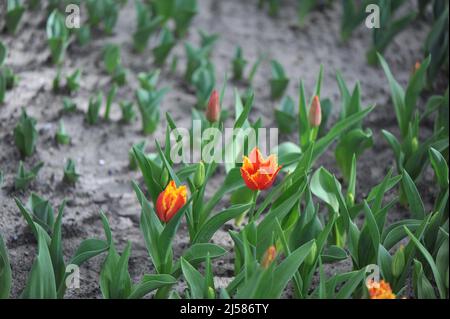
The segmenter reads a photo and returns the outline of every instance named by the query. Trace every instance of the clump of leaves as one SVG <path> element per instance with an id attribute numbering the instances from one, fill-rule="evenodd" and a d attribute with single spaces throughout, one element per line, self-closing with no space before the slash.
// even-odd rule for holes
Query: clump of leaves
<path id="1" fill-rule="evenodd" d="M 38 133 L 36 129 L 36 120 L 32 117 L 28 116 L 28 115 L 23 107 L 21 116 L 17 125 L 14 130 L 14 137 L 15 143 L 21 154 L 23 156 L 27 157 L 33 154 L 36 147 L 37 137 L 38 139 Z"/>
<path id="2" fill-rule="evenodd" d="M 64 170 L 63 181 L 68 184 L 75 184 L 78 180 L 80 176 L 81 175 L 77 172 L 75 162 L 74 160 L 69 158 L 66 163 L 64 167 Z"/>
<path id="3" fill-rule="evenodd" d="M 436 77 L 438 72 L 446 65 L 448 70 L 449 41 L 449 31 L 448 27 L 449 23 L 449 11 L 448 2 L 444 1 L 434 1 L 433 8 L 435 19 L 434 23 L 427 37 L 425 44 L 425 56 L 431 55 L 430 65 L 427 71 L 427 77 L 428 85 L 430 86 Z"/>
<path id="4" fill-rule="evenodd" d="M 133 102 L 129 101 L 123 101 L 119 103 L 122 115 L 121 120 L 122 122 L 128 124 L 134 121 L 136 114 L 134 110 L 134 106 Z"/>
<path id="5" fill-rule="evenodd" d="M 373 65 L 377 63 L 377 53 L 383 53 L 394 37 L 411 23 L 416 18 L 417 12 L 409 12 L 398 18 L 396 12 L 405 2 L 404 0 L 399 1 L 385 0 L 378 0 L 378 6 L 380 9 L 380 15 L 379 28 L 373 28 L 373 41 L 372 48 L 368 51 L 367 56 L 368 63 Z"/>
<path id="6" fill-rule="evenodd" d="M 137 299 L 143 297 L 156 289 L 169 288 L 176 283 L 176 279 L 172 276 L 168 274 L 160 274 L 144 275 L 139 284 L 133 284 L 128 269 L 128 261 L 131 251 L 131 243 L 128 243 L 121 256 L 116 250 L 111 231 L 108 221 L 105 215 L 101 212 L 102 221 L 109 247 L 108 254 L 102 266 L 100 277 L 100 289 L 105 299 Z"/>
<path id="7" fill-rule="evenodd" d="M 193 74 L 192 77 L 192 83 L 196 90 L 197 101 L 197 105 L 200 109 L 204 109 L 207 104 L 212 91 L 215 86 L 215 71 L 213 63 L 208 63 L 198 68 Z"/>
<path id="8" fill-rule="evenodd" d="M 396 116 L 400 132 L 400 140 L 391 133 L 385 130 L 382 131 L 384 137 L 387 141 L 394 152 L 398 172 L 407 171 L 412 180 L 417 180 L 422 173 L 428 162 L 428 151 L 431 147 L 441 152 L 448 148 L 449 142 L 445 127 L 448 133 L 448 118 L 440 120 L 439 117 L 436 121 L 436 125 L 432 135 L 422 142 L 419 139 L 419 134 L 420 122 L 429 115 L 442 107 L 448 111 L 448 88 L 445 96 L 433 96 L 429 98 L 424 112 L 421 115 L 417 104 L 418 98 L 426 83 L 426 74 L 430 61 L 430 57 L 424 60 L 411 76 L 405 91 L 395 79 L 390 70 L 388 65 L 381 55 L 378 55 L 379 62 L 383 68 L 389 83 Z M 406 204 L 406 198 L 402 197 L 402 203 Z M 402 187 L 402 194 L 405 192 Z"/>
<path id="9" fill-rule="evenodd" d="M 296 120 L 297 122 L 297 117 L 295 111 L 295 107 L 293 99 L 289 96 L 285 96 L 282 100 L 279 108 L 275 109 L 275 119 L 279 128 L 282 133 L 292 133 L 295 129 L 297 125 Z"/>
<path id="10" fill-rule="evenodd" d="M 160 16 L 153 16 L 150 7 L 146 4 L 145 4 L 140 0 L 136 0 L 135 4 L 137 16 L 137 28 L 133 36 L 133 41 L 134 47 L 137 52 L 143 52 L 147 46 L 150 37 L 161 25 L 164 19 Z"/>
<path id="11" fill-rule="evenodd" d="M 169 90 L 168 88 L 163 88 L 163 89 L 152 91 L 141 89 L 137 89 L 136 95 L 138 102 L 139 109 L 141 113 L 143 132 L 145 134 L 152 134 L 156 129 L 159 123 L 160 119 L 160 104 L 162 100 L 165 95 Z"/>
<path id="12" fill-rule="evenodd" d="M 86 6 L 88 14 L 88 20 L 89 24 L 93 27 L 97 27 L 102 29 L 108 34 L 112 34 L 114 28 L 118 19 L 119 9 L 120 2 L 116 0 L 86 0 Z"/>
<path id="13" fill-rule="evenodd" d="M 371 0 L 365 0 L 359 1 L 351 0 L 346 1 L 342 1 L 342 10 L 343 16 L 341 20 L 341 37 L 345 42 L 349 39 L 353 31 L 366 19 L 367 15 L 365 9 L 369 4 L 374 2 Z"/>
<path id="14" fill-rule="evenodd" d="M 154 48 L 153 49 L 153 53 L 156 65 L 163 65 L 165 62 L 170 52 L 175 45 L 176 43 L 175 39 L 172 33 L 169 29 L 165 27 L 162 31 L 160 37 L 159 44 Z"/>
<path id="15" fill-rule="evenodd" d="M 247 65 L 248 61 L 243 57 L 242 49 L 239 45 L 236 49 L 234 57 L 232 61 L 233 78 L 236 80 L 242 80 L 245 67 Z"/>
<path id="16" fill-rule="evenodd" d="M 6 18 L 6 28 L 9 33 L 14 34 L 16 31 L 23 14 L 25 12 L 25 8 L 23 5 L 21 0 L 8 0 L 7 2 L 6 13 L 5 20 Z"/>
<path id="17" fill-rule="evenodd" d="M 76 69 L 73 73 L 66 77 L 66 85 L 67 89 L 69 92 L 70 93 L 76 92 L 80 87 L 81 71 L 80 69 Z"/>
<path id="18" fill-rule="evenodd" d="M 112 75 L 117 68 L 121 65 L 121 53 L 120 48 L 118 45 L 110 44 L 105 47 L 103 57 L 104 61 L 104 65 L 107 72 Z"/>
<path id="19" fill-rule="evenodd" d="M 18 171 L 15 178 L 15 189 L 18 190 L 23 190 L 27 188 L 28 188 L 29 184 L 37 177 L 37 175 L 44 164 L 43 162 L 40 162 L 29 170 L 27 170 L 24 166 L 22 161 L 20 161 Z"/>
<path id="20" fill-rule="evenodd" d="M 141 88 L 148 91 L 152 91 L 156 90 L 159 78 L 160 73 L 160 69 L 156 69 L 150 72 L 146 73 L 142 72 L 138 74 L 138 78 Z"/>
<path id="21" fill-rule="evenodd" d="M 202 41 L 202 45 L 198 48 L 189 43 L 185 43 L 185 50 L 187 58 L 187 63 L 184 76 L 186 81 L 192 85 L 192 78 L 195 71 L 200 67 L 205 64 L 209 64 L 209 56 L 213 47 L 216 38 L 206 38 L 205 34 Z"/>
<path id="22" fill-rule="evenodd" d="M 270 80 L 271 95 L 272 99 L 277 99 L 282 97 L 287 87 L 289 82 L 289 78 L 285 75 L 285 71 L 280 63 L 274 60 L 271 61 L 272 73 L 272 77 Z"/>
<path id="23" fill-rule="evenodd" d="M 47 25 L 47 36 L 53 62 L 56 64 L 61 64 L 62 62 L 68 45 L 69 33 L 68 29 L 66 28 L 64 16 L 56 9 L 48 16 Z"/>
<path id="24" fill-rule="evenodd" d="M 175 11 L 173 15 L 175 23 L 175 32 L 179 38 L 184 36 L 189 28 L 192 20 L 198 12 L 197 0 L 177 0 L 175 6 Z"/>
<path id="25" fill-rule="evenodd" d="M 99 119 L 99 115 L 102 103 L 103 98 L 103 94 L 99 91 L 95 96 L 91 96 L 89 100 L 88 110 L 86 115 L 86 119 L 88 123 L 92 125 L 97 123 Z"/>
<path id="26" fill-rule="evenodd" d="M 65 145 L 69 144 L 70 142 L 70 137 L 67 132 L 65 128 L 64 122 L 61 120 L 60 120 L 57 131 L 55 135 L 55 138 L 58 144 Z"/>
<path id="27" fill-rule="evenodd" d="M 67 113 L 71 113 L 75 111 L 77 107 L 75 102 L 69 98 L 68 97 L 64 97 L 63 100 L 63 112 Z"/>
<path id="28" fill-rule="evenodd" d="M 340 136 L 338 143 L 335 150 L 335 158 L 345 180 L 349 182 L 350 178 L 352 161 L 352 157 L 355 156 L 357 160 L 362 153 L 373 145 L 372 132 L 370 129 L 363 129 L 361 120 L 350 128 Z M 341 75 L 337 72 L 337 78 L 342 98 L 342 109 L 340 117 L 342 121 L 361 111 L 363 108 L 361 101 L 360 86 L 358 82 L 351 94 Z"/>
<path id="29" fill-rule="evenodd" d="M 26 283 L 24 290 L 22 291 L 21 298 L 32 299 L 48 299 L 63 298 L 67 287 L 74 283 L 68 281 L 68 276 L 75 271 L 74 266 L 78 267 L 88 260 L 108 250 L 108 243 L 102 240 L 96 239 L 89 239 L 82 241 L 67 264 L 63 255 L 62 230 L 62 218 L 65 205 L 64 201 L 59 208 L 56 218 L 53 217 L 53 209 L 49 207 L 51 205 L 45 200 L 36 196 L 29 203 L 31 207 L 26 207 L 20 200 L 15 199 L 16 203 L 37 241 L 38 248 L 36 257 Z"/>

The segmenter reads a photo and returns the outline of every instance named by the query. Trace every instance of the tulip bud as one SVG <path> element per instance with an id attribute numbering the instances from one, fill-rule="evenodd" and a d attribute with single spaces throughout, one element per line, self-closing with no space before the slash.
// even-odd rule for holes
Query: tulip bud
<path id="1" fill-rule="evenodd" d="M 196 169 L 193 182 L 196 189 L 198 189 L 203 185 L 205 178 L 205 167 L 203 162 L 199 162 Z"/>
<path id="2" fill-rule="evenodd" d="M 264 269 L 267 269 L 275 259 L 276 257 L 276 249 L 274 245 L 271 245 L 266 251 L 263 257 L 262 262 L 261 264 Z"/>
<path id="3" fill-rule="evenodd" d="M 160 178 L 160 186 L 163 188 L 165 188 L 167 185 L 169 181 L 169 173 L 167 169 L 167 168 L 164 167 L 161 173 Z"/>
<path id="4" fill-rule="evenodd" d="M 413 75 L 418 71 L 421 66 L 421 64 L 418 60 L 415 64 L 411 73 L 411 75 Z"/>
<path id="5" fill-rule="evenodd" d="M 314 96 L 309 112 L 309 122 L 312 128 L 313 127 L 319 127 L 321 123 L 322 117 L 321 109 L 320 100 L 318 96 Z"/>
<path id="6" fill-rule="evenodd" d="M 313 244 L 311 248 L 310 252 L 306 258 L 305 260 L 305 264 L 309 266 L 312 266 L 314 263 L 317 253 L 317 246 L 315 242 L 313 242 Z"/>
<path id="7" fill-rule="evenodd" d="M 209 122 L 213 123 L 218 121 L 220 117 L 220 104 L 219 95 L 216 89 L 212 91 L 207 107 L 206 112 L 206 118 L 207 118 Z"/>
<path id="8" fill-rule="evenodd" d="M 411 141 L 411 147 L 412 153 L 414 153 L 418 150 L 419 144 L 417 137 L 413 137 Z"/>
<path id="9" fill-rule="evenodd" d="M 212 287 L 208 287 L 207 294 L 208 299 L 215 299 L 215 292 L 213 288 Z"/>
<path id="10" fill-rule="evenodd" d="M 347 203 L 353 205 L 354 205 L 354 201 L 355 201 L 353 193 L 349 192 L 347 195 Z"/>
<path id="11" fill-rule="evenodd" d="M 392 261 L 392 273 L 394 277 L 399 277 L 402 273 L 405 265 L 405 261 L 404 248 L 405 247 L 401 246 L 400 247 L 395 254 Z"/>

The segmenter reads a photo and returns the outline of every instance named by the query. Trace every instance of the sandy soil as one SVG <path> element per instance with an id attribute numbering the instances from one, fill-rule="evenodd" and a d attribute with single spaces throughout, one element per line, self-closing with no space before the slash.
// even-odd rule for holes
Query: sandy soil
<path id="1" fill-rule="evenodd" d="M 0 192 L 0 229 L 9 249 L 14 279 L 12 296 L 17 297 L 23 288 L 35 254 L 35 242 L 13 200 L 14 195 L 25 201 L 33 191 L 47 198 L 57 207 L 65 197 L 68 201 L 63 220 L 64 251 L 69 257 L 82 239 L 89 237 L 102 237 L 103 233 L 98 212 L 104 210 L 109 218 L 119 249 L 129 240 L 133 243 L 129 269 L 136 282 L 142 275 L 153 271 L 139 229 L 140 208 L 130 185 L 131 180 L 140 179 L 140 173 L 128 170 L 128 150 L 132 144 L 145 138 L 140 133 L 141 124 L 123 125 L 118 122 L 120 111 L 115 103 L 112 113 L 113 122 L 89 126 L 83 120 L 90 95 L 98 89 L 105 91 L 109 88 L 110 77 L 105 73 L 102 63 L 101 48 L 108 43 L 121 44 L 123 65 L 129 70 L 128 86 L 119 89 L 117 101 L 134 98 L 134 91 L 137 87 L 136 73 L 154 69 L 150 47 L 141 55 L 133 54 L 131 35 L 135 30 L 134 9 L 131 0 L 121 13 L 114 34 L 109 37 L 96 33 L 93 41 L 85 47 L 70 46 L 64 63 L 63 74 L 80 67 L 83 71 L 81 89 L 73 96 L 80 110 L 73 115 L 61 115 L 63 95 L 54 94 L 51 89 L 56 70 L 50 63 L 50 55 L 46 42 L 44 12 L 26 14 L 15 37 L 0 32 L 0 37 L 10 50 L 6 63 L 21 77 L 18 86 L 7 93 L 5 105 L 0 106 L 0 168 L 5 172 L 5 182 Z M 225 71 L 229 71 L 236 44 L 242 46 L 246 58 L 253 63 L 261 53 L 282 62 L 291 80 L 287 93 L 297 100 L 298 79 L 302 77 L 308 90 L 312 90 L 320 63 L 325 65 L 323 96 L 329 97 L 334 104 L 335 114 L 340 107 L 338 88 L 335 79 L 335 70 L 341 70 L 350 87 L 359 79 L 365 104 L 377 103 L 377 108 L 366 120 L 365 124 L 375 132 L 375 146 L 363 155 L 358 163 L 358 198 L 363 197 L 371 187 L 379 182 L 394 163 L 393 155 L 381 135 L 381 127 L 397 133 L 395 118 L 387 84 L 382 70 L 366 65 L 365 53 L 371 41 L 371 32 L 363 27 L 357 31 L 348 43 L 342 43 L 339 38 L 341 7 L 336 2 L 332 8 L 311 14 L 305 27 L 299 29 L 293 1 L 286 1 L 277 19 L 270 18 L 266 13 L 257 9 L 256 1 L 227 1 L 199 0 L 200 13 L 195 19 L 186 40 L 198 44 L 197 28 L 221 34 L 212 56 L 220 86 Z M 27 166 L 44 160 L 45 164 L 37 179 L 26 192 L 13 191 L 14 178 L 20 157 L 14 144 L 12 132 L 20 115 L 21 106 L 38 120 L 39 139 L 36 153 L 26 160 Z M 396 38 L 386 52 L 386 58 L 400 83 L 406 84 L 413 64 L 422 57 L 422 44 L 429 28 L 425 22 L 415 22 Z M 179 125 L 189 127 L 191 108 L 196 100 L 192 91 L 188 90 L 182 80 L 185 65 L 184 46 L 180 42 L 172 53 L 180 57 L 176 74 L 169 73 L 168 67 L 163 69 L 162 84 L 173 88 L 162 103 L 162 112 L 170 112 Z M 263 117 L 265 126 L 275 126 L 273 111 L 276 104 L 269 97 L 270 66 L 266 61 L 257 73 L 254 84 L 256 97 L 251 118 Z M 81 270 L 81 288 L 68 291 L 66 296 L 72 298 L 99 298 L 98 276 L 103 256 L 87 262 Z M 70 157 L 74 159 L 82 176 L 74 188 L 61 184 L 64 163 Z M 233 274 L 233 253 L 216 262 L 215 272 L 219 283 L 226 284 Z M 73 141 L 69 146 L 56 146 L 54 135 L 61 116 Z M 432 174 L 428 170 L 420 186 L 427 207 L 431 207 L 434 197 Z M 176 255 L 180 254 L 188 244 L 187 229 L 183 224 L 174 243 Z M 226 230 L 234 227 L 231 223 L 216 234 L 213 241 L 231 250 L 232 244 Z M 339 175 L 331 149 L 317 163 Z M 162 139 L 166 123 L 163 119 L 156 134 L 147 138 L 149 146 L 147 151 L 154 151 L 154 138 Z M 328 274 L 350 270 L 350 260 L 327 267 Z M 405 218 L 408 214 L 406 210 L 397 207 L 390 212 L 389 221 Z M 233 97 L 230 83 L 225 98 L 225 107 L 232 109 Z M 211 191 L 219 186 L 222 179 L 218 176 L 209 182 Z M 430 133 L 432 123 L 425 123 L 424 136 Z M 296 141 L 293 134 L 279 139 Z M 447 86 L 448 77 L 444 76 L 442 88 Z"/>

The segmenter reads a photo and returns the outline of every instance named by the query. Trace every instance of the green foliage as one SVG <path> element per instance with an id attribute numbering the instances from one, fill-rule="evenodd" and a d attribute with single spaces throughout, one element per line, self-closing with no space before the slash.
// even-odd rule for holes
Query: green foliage
<path id="1" fill-rule="evenodd" d="M 23 107 L 21 116 L 18 123 L 14 129 L 14 137 L 15 143 L 22 156 L 27 157 L 31 156 L 35 150 L 38 137 L 38 133 L 36 129 L 36 119 L 28 115 Z"/>
<path id="2" fill-rule="evenodd" d="M 53 62 L 55 64 L 61 64 L 64 58 L 65 52 L 67 48 L 68 44 L 69 36 L 69 32 L 65 24 L 65 19 L 63 15 L 56 9 L 48 17 L 46 29 L 47 31 L 47 37 Z"/>
<path id="3" fill-rule="evenodd" d="M 68 184 L 75 184 L 78 180 L 80 176 L 76 170 L 75 161 L 71 159 L 68 159 L 64 167 L 64 170 L 63 181 Z"/>

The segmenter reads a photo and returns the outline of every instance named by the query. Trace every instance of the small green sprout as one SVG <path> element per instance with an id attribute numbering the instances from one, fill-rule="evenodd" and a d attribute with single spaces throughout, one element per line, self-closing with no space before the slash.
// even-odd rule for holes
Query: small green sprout
<path id="1" fill-rule="evenodd" d="M 113 75 L 116 70 L 121 64 L 121 54 L 120 47 L 117 45 L 110 44 L 105 47 L 103 56 L 105 69 L 111 75 Z"/>
<path id="2" fill-rule="evenodd" d="M 103 98 L 103 94 L 99 91 L 95 96 L 91 96 L 89 100 L 88 110 L 86 115 L 86 119 L 88 123 L 92 125 L 97 123 L 99 119 L 99 115 L 102 103 Z"/>
<path id="3" fill-rule="evenodd" d="M 160 73 L 160 69 L 156 69 L 148 73 L 140 73 L 138 74 L 138 78 L 141 88 L 148 91 L 155 91 L 158 83 Z"/>
<path id="4" fill-rule="evenodd" d="M 57 64 L 61 64 L 63 60 L 68 44 L 69 32 L 65 24 L 65 17 L 55 9 L 50 15 L 47 21 L 47 36 L 50 49 L 52 57 L 53 63 Z"/>
<path id="5" fill-rule="evenodd" d="M 242 80 L 245 67 L 246 66 L 248 62 L 244 59 L 242 51 L 242 49 L 239 45 L 236 49 L 235 55 L 232 61 L 233 78 L 236 80 Z"/>
<path id="6" fill-rule="evenodd" d="M 16 31 L 23 14 L 25 12 L 25 8 L 22 4 L 22 0 L 8 0 L 7 3 L 7 9 L 5 18 L 6 20 L 6 28 L 9 33 L 14 34 Z"/>
<path id="7" fill-rule="evenodd" d="M 30 171 L 26 170 L 24 166 L 22 161 L 20 161 L 18 171 L 15 178 L 15 189 L 18 190 L 23 190 L 27 188 L 28 188 L 29 184 L 35 179 L 40 170 L 43 166 L 44 164 L 43 162 L 39 162 L 36 166 L 32 167 Z"/>
<path id="8" fill-rule="evenodd" d="M 38 133 L 36 129 L 36 121 L 33 117 L 29 117 L 24 108 L 23 107 L 21 116 L 17 125 L 14 130 L 14 135 L 15 143 L 20 152 L 22 156 L 29 157 L 34 153 L 35 148 L 38 137 Z"/>
<path id="9" fill-rule="evenodd" d="M 272 99 L 277 99 L 282 97 L 287 87 L 289 82 L 289 78 L 285 75 L 285 71 L 280 63 L 274 60 L 271 61 L 272 71 L 272 77 L 270 80 L 271 95 Z"/>
<path id="10" fill-rule="evenodd" d="M 63 100 L 63 112 L 67 113 L 71 113 L 75 111 L 77 107 L 75 102 L 69 98 L 68 97 L 64 97 Z"/>
<path id="11" fill-rule="evenodd" d="M 64 167 L 64 171 L 63 182 L 67 183 L 68 184 L 75 184 L 78 180 L 80 176 L 80 174 L 78 174 L 76 170 L 75 161 L 69 158 Z"/>
<path id="12" fill-rule="evenodd" d="M 165 88 L 157 91 L 147 91 L 142 89 L 138 89 L 136 93 L 139 108 L 141 113 L 143 129 L 144 134 L 152 134 L 156 129 L 159 123 L 160 119 L 160 108 L 159 106 L 161 101 L 169 89 Z"/>
<path id="13" fill-rule="evenodd" d="M 99 28 L 103 30 L 108 34 L 112 34 L 114 28 L 117 22 L 119 11 L 119 2 L 115 0 L 86 0 L 86 6 L 88 14 L 88 21 L 91 26 Z"/>
<path id="14" fill-rule="evenodd" d="M 58 129 L 55 135 L 55 138 L 58 144 L 65 145 L 69 144 L 71 139 L 67 132 L 65 128 L 64 122 L 61 119 L 58 126 Z"/>
<path id="15" fill-rule="evenodd" d="M 126 124 L 130 123 L 135 120 L 136 114 L 134 110 L 133 102 L 127 101 L 123 101 L 119 103 L 121 109 L 122 115 L 121 121 Z"/>
<path id="16" fill-rule="evenodd" d="M 185 0 L 183 1 L 177 1 L 176 4 L 174 16 L 175 24 L 175 32 L 178 37 L 184 36 L 189 28 L 191 22 L 194 17 L 198 12 L 197 0 Z"/>
<path id="17" fill-rule="evenodd" d="M 73 73 L 66 77 L 66 86 L 70 94 L 71 93 L 76 92 L 79 88 L 80 87 L 81 71 L 78 69 L 76 69 Z"/>
<path id="18" fill-rule="evenodd" d="M 170 52 L 175 45 L 176 43 L 175 39 L 171 31 L 167 28 L 163 28 L 160 38 L 159 44 L 153 49 L 153 54 L 155 59 L 155 63 L 158 65 L 163 65 L 167 58 Z"/>
<path id="19" fill-rule="evenodd" d="M 77 29 L 76 29 L 75 33 L 77 41 L 81 46 L 83 46 L 90 42 L 91 38 L 91 30 L 89 25 L 84 25 Z"/>
<path id="20" fill-rule="evenodd" d="M 117 84 L 113 84 L 108 92 L 106 100 L 106 108 L 104 117 L 106 121 L 109 121 L 110 115 L 111 106 L 116 96 L 117 92 Z"/>
<path id="21" fill-rule="evenodd" d="M 159 16 L 152 16 L 150 8 L 140 0 L 136 0 L 135 2 L 137 17 L 137 29 L 133 35 L 133 39 L 134 47 L 137 52 L 141 52 L 145 50 L 150 36 L 159 28 L 163 21 L 163 18 Z"/>

